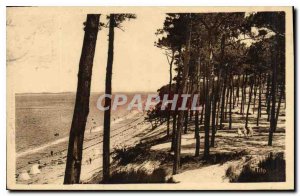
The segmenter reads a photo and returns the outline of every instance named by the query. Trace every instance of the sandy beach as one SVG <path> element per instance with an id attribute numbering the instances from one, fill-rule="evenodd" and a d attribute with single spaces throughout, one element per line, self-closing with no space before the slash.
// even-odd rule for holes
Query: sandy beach
<path id="1" fill-rule="evenodd" d="M 17 154 L 17 164 L 16 175 L 17 183 L 28 184 L 62 184 L 64 175 L 66 158 L 68 138 L 63 138 L 40 147 L 21 153 Z M 150 123 L 144 123 L 144 116 L 143 112 L 133 111 L 132 112 L 123 117 L 112 122 L 111 145 L 111 149 L 115 148 L 118 145 L 132 145 L 140 141 L 139 133 L 151 126 Z M 85 135 L 81 177 L 82 182 L 88 181 L 93 174 L 101 169 L 102 165 L 102 127 L 94 127 L 94 128 L 86 131 Z M 30 170 L 33 165 L 39 163 L 40 170 L 40 174 L 30 174 Z M 18 179 L 20 173 L 24 172 L 24 170 L 29 173 L 30 179 L 25 181 Z M 49 151 L 54 151 L 52 156 Z"/>

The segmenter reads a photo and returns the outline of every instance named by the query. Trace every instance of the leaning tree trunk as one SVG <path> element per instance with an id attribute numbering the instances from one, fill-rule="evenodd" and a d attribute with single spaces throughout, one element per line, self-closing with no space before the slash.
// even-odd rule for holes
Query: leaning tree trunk
<path id="1" fill-rule="evenodd" d="M 180 96 L 187 93 L 187 86 L 189 70 L 190 53 L 191 35 L 191 13 L 189 16 L 189 23 L 187 24 L 186 39 L 186 45 L 184 59 L 182 80 L 179 89 L 178 93 Z M 174 160 L 173 169 L 173 174 L 177 174 L 180 166 L 180 161 L 181 141 L 181 135 L 184 123 L 183 121 L 184 119 L 184 111 L 180 110 L 182 111 L 178 111 L 178 117 L 177 121 L 178 125 L 176 133 L 175 146 Z"/>
<path id="2" fill-rule="evenodd" d="M 78 80 L 76 98 L 74 111 L 71 128 L 70 132 L 66 166 L 64 180 L 64 184 L 72 184 L 80 182 L 80 177 L 83 145 L 84 135 L 88 113 L 89 113 L 89 102 L 91 81 L 93 62 L 94 57 L 99 24 L 100 14 L 88 14 L 86 21 L 85 32 L 80 60 L 79 65 Z"/>
<path id="3" fill-rule="evenodd" d="M 103 183 L 107 183 L 109 181 L 110 171 L 110 128 L 111 106 L 111 98 L 106 96 L 105 99 L 105 107 L 109 107 L 108 108 L 104 113 L 104 122 L 103 141 Z M 111 95 L 112 91 L 112 70 L 113 66 L 114 46 L 114 36 L 115 20 L 115 16 L 114 14 L 110 14 L 109 25 L 109 36 L 108 55 L 106 73 L 106 77 L 105 94 L 107 95 Z"/>

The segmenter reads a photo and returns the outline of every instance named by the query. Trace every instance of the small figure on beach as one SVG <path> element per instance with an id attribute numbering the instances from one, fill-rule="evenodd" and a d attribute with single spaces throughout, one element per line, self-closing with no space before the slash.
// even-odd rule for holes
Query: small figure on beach
<path id="1" fill-rule="evenodd" d="M 54 153 L 51 149 L 50 153 L 52 157 L 54 154 Z"/>
<path id="2" fill-rule="evenodd" d="M 90 156 L 89 160 L 89 164 L 93 163 L 92 162 L 92 158 Z"/>
<path id="3" fill-rule="evenodd" d="M 54 135 L 55 137 L 59 136 L 59 133 L 55 133 Z"/>
<path id="4" fill-rule="evenodd" d="M 238 137 L 241 137 L 242 135 L 242 131 L 239 127 L 238 129 Z"/>

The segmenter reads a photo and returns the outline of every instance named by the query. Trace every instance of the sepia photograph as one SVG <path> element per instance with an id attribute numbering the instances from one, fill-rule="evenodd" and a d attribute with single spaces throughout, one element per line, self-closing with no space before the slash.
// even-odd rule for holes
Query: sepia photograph
<path id="1" fill-rule="evenodd" d="M 7 189 L 12 190 L 295 190 L 294 75 L 294 56 L 293 7 L 6 7 L 6 20 L 7 128 L 6 133 L 7 155 Z"/>

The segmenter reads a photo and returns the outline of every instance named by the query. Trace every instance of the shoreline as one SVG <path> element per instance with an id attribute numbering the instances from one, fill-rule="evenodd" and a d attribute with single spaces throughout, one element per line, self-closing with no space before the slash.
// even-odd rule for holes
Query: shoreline
<path id="1" fill-rule="evenodd" d="M 16 168 L 17 179 L 17 183 L 26 184 L 41 184 L 48 183 L 61 184 L 64 173 L 67 149 L 68 136 L 66 140 L 61 138 L 57 143 L 57 140 L 46 147 L 41 147 L 22 154 L 17 157 L 17 162 L 20 166 Z M 96 172 L 95 169 L 102 167 L 102 162 L 101 158 L 102 154 L 102 138 L 101 129 L 97 129 L 101 131 L 93 132 L 89 132 L 89 130 L 86 130 L 85 139 L 83 148 L 82 169 L 82 175 L 81 180 L 86 180 L 90 177 Z M 144 121 L 144 114 L 137 112 L 132 112 L 127 114 L 127 115 L 112 122 L 112 132 L 111 141 L 112 139 L 111 149 L 121 142 L 125 144 L 126 143 L 137 142 L 139 138 L 133 139 L 129 139 L 133 135 L 138 133 L 135 128 Z M 41 173 L 36 175 L 30 175 L 30 170 L 32 166 L 37 163 L 39 163 Z M 24 170 L 29 173 L 31 179 L 26 181 L 19 180 L 18 175 L 24 171 Z M 42 152 L 50 146 L 59 150 L 51 156 L 46 152 Z M 88 164 L 87 161 L 91 158 L 92 160 L 92 164 Z M 32 159 L 29 161 L 25 155 Z"/>

